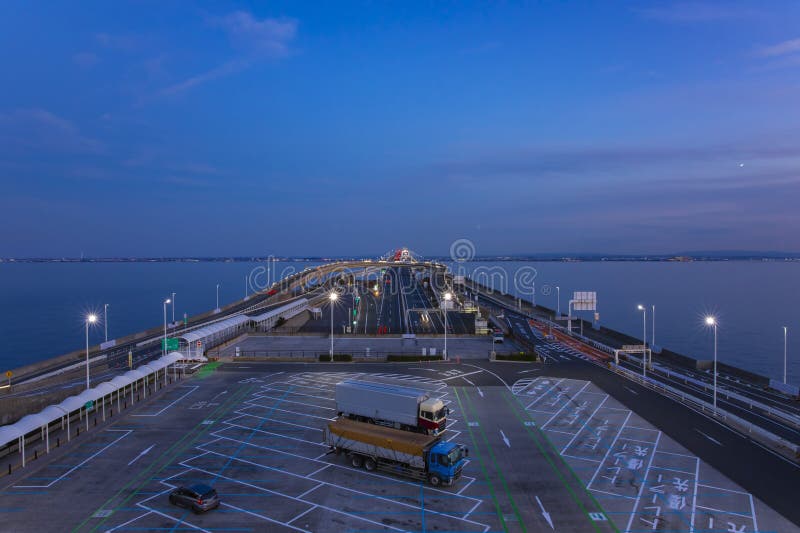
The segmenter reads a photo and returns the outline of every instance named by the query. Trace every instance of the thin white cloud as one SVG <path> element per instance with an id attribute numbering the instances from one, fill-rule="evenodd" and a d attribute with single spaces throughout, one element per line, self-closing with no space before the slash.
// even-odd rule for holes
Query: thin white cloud
<path id="1" fill-rule="evenodd" d="M 297 30 L 297 21 L 289 18 L 272 18 L 258 19 L 248 12 L 242 11 L 236 11 L 225 16 L 213 19 L 212 23 L 220 27 L 227 33 L 233 44 L 247 53 L 276 58 L 284 57 L 289 54 L 291 41 L 295 38 Z"/>
<path id="2" fill-rule="evenodd" d="M 221 78 L 243 71 L 249 66 L 250 62 L 246 60 L 236 59 L 225 63 L 205 72 L 192 76 L 165 88 L 160 93 L 164 95 L 173 95 L 203 84 L 207 82 Z"/>
<path id="3" fill-rule="evenodd" d="M 773 57 L 782 56 L 795 53 L 800 52 L 800 38 L 787 40 L 770 46 L 761 47 L 756 51 L 756 55 L 763 57 Z"/>
<path id="4" fill-rule="evenodd" d="M 266 59 L 279 59 L 290 55 L 290 45 L 296 36 L 297 28 L 297 20 L 285 18 L 272 18 L 258 19 L 248 12 L 237 11 L 224 16 L 210 19 L 211 24 L 224 30 L 234 47 L 239 50 L 240 56 L 201 73 L 188 77 L 161 90 L 162 95 L 174 95 L 212 81 L 244 71 L 258 61 Z"/>
<path id="5" fill-rule="evenodd" d="M 44 109 L 36 108 L 32 109 L 19 109 L 6 113 L 0 113 L 0 138 L 6 146 L 15 146 L 19 148 L 28 148 L 61 152 L 80 153 L 99 153 L 102 149 L 102 144 L 97 140 L 84 136 L 75 124 Z"/>

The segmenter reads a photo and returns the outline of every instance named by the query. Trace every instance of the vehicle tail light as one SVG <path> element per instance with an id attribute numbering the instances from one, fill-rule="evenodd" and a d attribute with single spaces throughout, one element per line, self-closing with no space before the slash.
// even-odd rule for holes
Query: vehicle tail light
<path id="1" fill-rule="evenodd" d="M 197 502 L 200 506 L 201 505 L 203 504 L 203 500 L 202 499 L 198 499 Z"/>

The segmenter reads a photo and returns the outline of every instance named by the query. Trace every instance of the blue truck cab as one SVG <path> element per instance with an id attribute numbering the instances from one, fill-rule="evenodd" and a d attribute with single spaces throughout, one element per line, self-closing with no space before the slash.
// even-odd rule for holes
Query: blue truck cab
<path id="1" fill-rule="evenodd" d="M 466 458 L 469 454 L 468 450 L 465 446 L 445 441 L 439 440 L 428 451 L 426 459 L 428 469 L 428 480 L 433 486 L 444 485 L 451 485 L 460 478 L 463 468 L 466 463 Z"/>

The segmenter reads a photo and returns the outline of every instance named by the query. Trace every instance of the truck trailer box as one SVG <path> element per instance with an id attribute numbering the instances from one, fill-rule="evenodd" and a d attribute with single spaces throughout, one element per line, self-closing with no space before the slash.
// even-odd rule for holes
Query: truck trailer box
<path id="1" fill-rule="evenodd" d="M 428 448 L 438 441 L 438 437 L 416 433 L 340 418 L 328 423 L 327 432 L 325 439 L 326 443 L 331 446 L 385 459 L 404 463 L 417 468 L 424 468 L 426 452 Z"/>
<path id="2" fill-rule="evenodd" d="M 352 414 L 377 420 L 389 420 L 412 426 L 418 426 L 419 405 L 430 396 L 424 391 L 408 387 L 400 387 L 371 382 L 352 380 L 346 380 L 336 384 L 335 397 L 337 405 L 337 411 L 346 415 Z"/>

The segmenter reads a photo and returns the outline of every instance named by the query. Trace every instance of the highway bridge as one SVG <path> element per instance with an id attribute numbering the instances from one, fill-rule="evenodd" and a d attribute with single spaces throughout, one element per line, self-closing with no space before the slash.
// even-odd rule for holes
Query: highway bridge
<path id="1" fill-rule="evenodd" d="M 720 374 L 717 410 L 711 410 L 710 374 L 657 356 L 642 377 L 642 362 L 633 353 L 615 360 L 620 338 L 588 327 L 582 335 L 565 329 L 549 310 L 492 290 L 468 278 L 457 284 L 442 264 L 417 260 L 408 254 L 394 254 L 382 260 L 329 263 L 288 276 L 247 300 L 191 319 L 186 327 L 171 328 L 167 335 L 181 339 L 181 352 L 162 357 L 158 327 L 104 350 L 96 346 L 91 355 L 100 372 L 93 373 L 93 389 L 50 406 L 18 427 L 3 426 L 0 433 L 15 439 L 0 446 L 0 488 L 6 528 L 32 532 L 60 522 L 73 531 L 227 529 L 324 531 L 330 528 L 393 531 L 694 531 L 736 533 L 799 530 L 800 512 L 791 498 L 800 480 L 798 407 L 793 399 L 734 374 Z M 333 388 L 342 379 L 397 379 L 435 393 L 452 409 L 446 437 L 469 445 L 472 454 L 459 485 L 451 489 L 433 488 L 389 475 L 358 471 L 327 452 L 320 443 L 321 427 L 335 415 Z M 227 360 L 203 366 L 196 376 L 184 376 L 176 365 L 200 343 L 203 352 L 247 332 L 284 338 L 273 330 L 282 320 L 305 315 L 291 335 L 299 344 L 329 335 L 366 342 L 399 343 L 409 337 L 437 339 L 446 334 L 491 346 L 489 339 L 475 337 L 473 304 L 507 329 L 512 344 L 540 355 L 541 362 L 495 362 L 489 356 L 435 363 L 318 364 Z M 191 482 L 212 483 L 223 497 L 221 510 L 196 517 L 170 506 L 165 496 L 175 485 Z M 28 389 L 14 394 L 51 394 L 73 381 L 31 373 Z M 127 372 L 126 348 L 135 352 L 137 370 Z M 72 502 L 65 510 L 44 504 L 45 500 Z"/>

